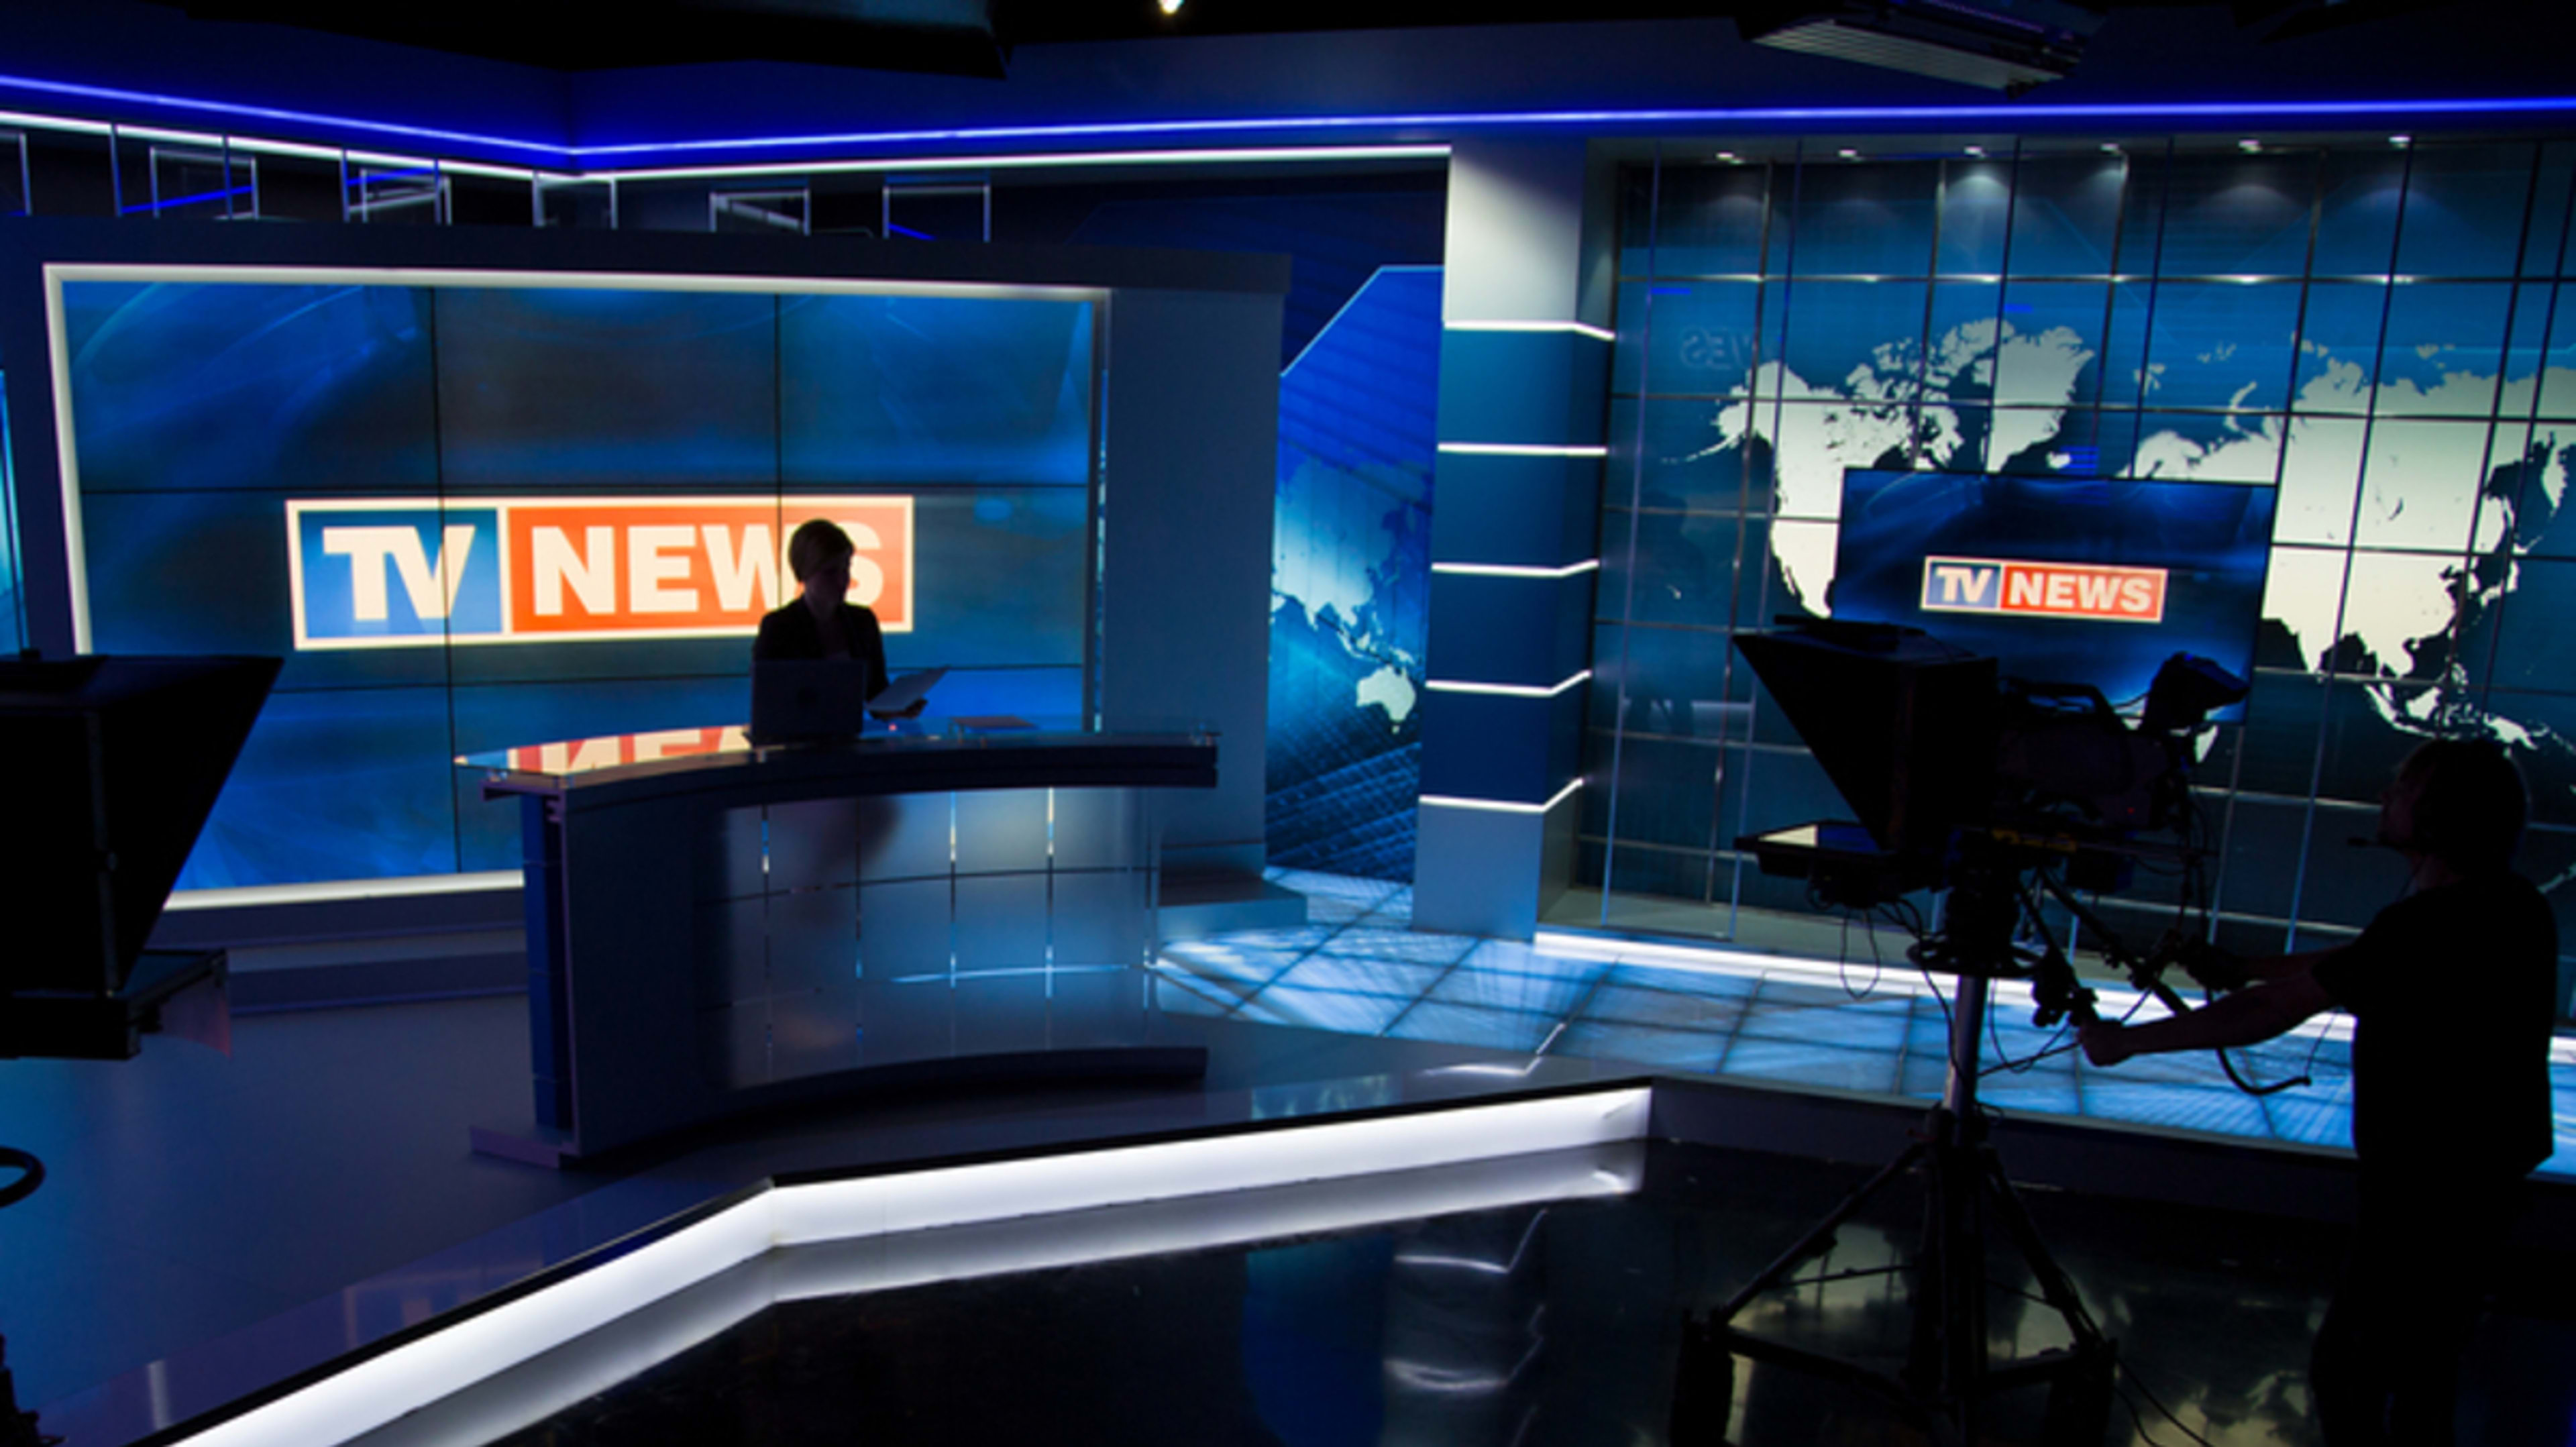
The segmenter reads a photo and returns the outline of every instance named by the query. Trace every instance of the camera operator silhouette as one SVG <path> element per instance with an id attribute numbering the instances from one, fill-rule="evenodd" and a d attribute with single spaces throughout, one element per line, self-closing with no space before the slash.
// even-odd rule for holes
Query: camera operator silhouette
<path id="1" fill-rule="evenodd" d="M 806 521 L 791 535 L 787 557 L 801 595 L 761 618 L 753 652 L 754 661 L 846 659 L 866 669 L 866 696 L 873 698 L 887 689 L 889 678 L 880 625 L 872 609 L 847 601 L 856 547 L 847 533 L 833 522 L 819 518 Z M 912 717 L 921 714 L 927 701 L 917 701 L 897 717 Z"/>
<path id="2" fill-rule="evenodd" d="M 2544 896 L 2510 867 L 2528 811 L 2522 775 L 2495 742 L 2438 739 L 2410 754 L 2383 795 L 2376 844 L 2397 850 L 2410 867 L 2405 895 L 2380 911 L 2357 938 L 2333 949 L 2243 962 L 2251 984 L 2179 1016 L 2129 1028 L 2107 1022 L 2084 1028 L 2081 1045 L 2095 1066 L 2112 1066 L 2135 1055 L 2244 1045 L 2274 1037 L 2333 1005 L 2352 1014 L 2353 1138 L 2359 1162 L 2359 1209 L 2348 1255 L 2312 1354 L 2309 1386 L 2322 1439 L 2332 1446 L 2452 1443 L 2460 1357 L 2476 1318 L 2482 1282 L 2499 1266 L 2524 1176 L 2551 1153 L 2553 1138 L 2548 1064 L 2555 1006 L 2557 930 Z"/>

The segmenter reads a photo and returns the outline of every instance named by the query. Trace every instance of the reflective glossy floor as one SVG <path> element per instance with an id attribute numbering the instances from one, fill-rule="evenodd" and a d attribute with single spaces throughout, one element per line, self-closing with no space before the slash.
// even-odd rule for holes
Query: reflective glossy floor
<path id="1" fill-rule="evenodd" d="M 828 1111 L 756 1123 L 576 1172 L 549 1171 L 474 1153 L 471 1130 L 525 1113 L 530 1067 L 524 998 L 498 995 L 236 1016 L 229 1057 L 190 1042 L 155 1039 L 131 1062 L 0 1061 L 0 1141 L 40 1156 L 50 1173 L 34 1194 L 0 1212 L 0 1326 L 19 1399 L 74 1447 L 116 1447 L 478 1298 L 767 1176 L 987 1153 L 1475 1095 L 1498 1084 L 1571 1083 L 1634 1072 L 1570 1058 L 1533 1067 L 1470 1048 L 1196 1020 L 1179 1021 L 1211 1050 L 1207 1079 L 1184 1084 L 1082 1083 L 859 1100 Z"/>
<path id="2" fill-rule="evenodd" d="M 1363 1443 L 1624 1444 L 1665 1442 L 1680 1377 L 1727 1368 L 1685 1355 L 1682 1320 L 1719 1302 L 1861 1179 L 1861 1171 L 1789 1158 L 1659 1142 L 1608 1165 L 1633 1191 L 1404 1220 L 1365 1229 L 873 1291 L 829 1289 L 836 1264 L 784 1265 L 780 1303 L 612 1388 L 497 1440 L 513 1447 L 648 1447 L 661 1443 L 1044 1442 L 1307 1447 Z M 2106 1331 L 2127 1345 L 2103 1442 L 2307 1442 L 2301 1360 L 2334 1260 L 2332 1239 L 2276 1221 L 2043 1194 L 2032 1211 Z M 1783 1292 L 1741 1319 L 1747 1328 L 1892 1372 L 1903 1355 L 1910 1319 L 1900 1278 L 1865 1274 L 1911 1246 L 1913 1200 L 1897 1191 L 1845 1228 L 1840 1245 L 1805 1274 L 1842 1279 Z M 2504 1315 L 2490 1322 L 2466 1389 L 2468 1441 L 2562 1443 L 2576 1407 L 2576 1328 Z M 1918 1442 L 1922 1428 L 1865 1394 L 1765 1366 L 1736 1367 L 1723 1439 L 1747 1447 Z M 2068 1341 L 2056 1316 L 2027 1302 L 2028 1272 L 1995 1259 L 1991 1347 L 2024 1356 Z M 961 1256 L 1011 1250 L 1004 1237 L 1073 1233 L 1133 1241 L 1140 1230 L 1092 1219 L 979 1228 Z M 2043 1393 L 2029 1389 L 1994 1402 L 1984 1439 L 2037 1442 Z M 917 1238 L 904 1250 L 931 1255 L 956 1248 Z"/>
<path id="3" fill-rule="evenodd" d="M 1492 1088 L 1664 1074 L 1723 1082 L 1748 1118 L 1778 1100 L 1915 1102 L 1935 1092 L 1945 1062 L 1943 996 L 1895 967 L 1897 941 L 1879 940 L 1883 969 L 1547 935 L 1534 947 L 1410 932 L 1408 891 L 1382 883 L 1290 875 L 1312 901 L 1308 927 L 1171 944 L 1161 967 L 1164 1002 L 1213 1052 L 1203 1089 L 1088 1088 L 881 1103 L 571 1176 L 472 1155 L 467 1130 L 524 1108 L 528 1066 L 524 1002 L 509 995 L 244 1017 L 230 1056 L 163 1040 L 127 1064 L 0 1061 L 0 1142 L 35 1150 L 54 1170 L 42 1191 L 0 1214 L 0 1321 L 22 1398 L 77 1447 L 109 1447 L 480 1296 L 770 1172 L 902 1161 L 1413 1102 Z M 1234 1252 L 1230 1347 L 1191 1339 L 1125 1381 L 1139 1399 L 1190 1387 L 1213 1352 L 1277 1441 L 1656 1441 L 1645 1382 L 1671 1367 L 1676 1303 L 1706 1302 L 1832 1200 L 1851 1173 L 1805 1160 L 1749 1158 L 1652 1172 L 1641 1196 L 1665 1255 L 1610 1247 L 1611 1227 L 1541 1226 L 1548 1292 L 1602 1291 L 1549 1309 L 1585 1324 L 1546 1330 L 1542 1384 L 1489 1392 L 1491 1413 L 1474 1416 L 1456 1377 L 1406 1375 L 1388 1362 L 1450 1363 L 1412 1335 L 1449 1312 L 1436 1267 L 1394 1264 L 1412 1240 L 1461 1241 L 1530 1227 L 1442 1221 Z M 2330 1204 L 2298 1220 L 2127 1205 L 2038 1195 L 2033 1206 L 2143 1383 L 2211 1442 L 2304 1444 L 2304 1341 L 2341 1247 Z M 1989 1060 L 2037 1060 L 1987 1077 L 1985 1096 L 2012 1117 L 2079 1116 L 2309 1154 L 2348 1130 L 2344 1040 L 2332 1029 L 2254 1054 L 2247 1071 L 2264 1079 L 2309 1068 L 2315 1085 L 2259 1102 L 2227 1090 L 2213 1063 L 2185 1058 L 2093 1072 L 2026 1021 L 2007 993 L 1985 1039 Z M 2576 1434 L 2556 1385 L 2576 1382 L 2576 1270 L 2560 1245 L 2507 1254 L 2486 1244 L 2505 1307 L 2478 1347 L 2490 1441 L 2567 1447 Z M 997 1279 L 936 1299 L 909 1291 L 856 1306 L 853 1333 L 919 1329 L 950 1355 L 1055 1373 L 1026 1352 L 1155 1295 L 1153 1285 L 1077 1267 L 1022 1282 L 1066 1299 L 1024 1312 Z M 1821 1434 L 1846 1409 L 1785 1379 L 1736 1394 L 1747 1441 L 1913 1441 L 1867 1422 Z M 1855 1341 L 1895 1320 L 1881 1280 L 1810 1290 L 1797 1309 L 1809 1326 Z M 1543 1339 L 1474 1307 L 1440 1350 L 1482 1364 Z M 1845 1235 L 1836 1268 L 1866 1264 L 1912 1234 L 1903 1213 Z M 2141 1396 L 2145 1436 L 2120 1413 L 2111 1441 L 2184 1442 Z M 1384 1381 L 1377 1419 L 1335 1403 L 1362 1379 Z M 2561 1057 L 2558 1173 L 2570 1167 L 2570 1068 Z M 1416 1413 L 1435 1400 L 1460 1407 L 1453 1436 Z M 992 1440 L 920 1423 L 896 1440 Z M 1603 1435 L 1585 1436 L 1577 1406 L 1595 1401 Z M 996 1356 L 968 1323 L 1021 1346 Z M 1086 1423 L 1075 1440 L 1139 1440 Z M 1328 1431 L 1373 1419 L 1375 1437 Z"/>
<path id="4" fill-rule="evenodd" d="M 1903 937 L 1854 929 L 1834 940 L 1842 958 L 1792 958 L 1714 946 L 1702 949 L 1544 930 L 1532 944 L 1412 931 L 1410 888 L 1381 881 L 1275 870 L 1272 877 L 1309 897 L 1309 925 L 1299 930 L 1243 932 L 1164 946 L 1165 1004 L 1176 1011 L 1382 1038 L 1466 1044 L 1519 1053 L 1624 1062 L 1656 1070 L 1926 1101 L 1939 1099 L 1947 1071 L 1952 980 L 1929 981 L 1905 963 Z M 2350 1020 L 2323 1016 L 2286 1038 L 2235 1053 L 2239 1072 L 2256 1084 L 2306 1076 L 2311 1083 L 2256 1097 L 2233 1087 L 2213 1054 L 2139 1058 L 2107 1072 L 2083 1062 L 2067 1030 L 2034 1030 L 2026 988 L 1997 985 L 1981 1048 L 1981 1099 L 1996 1109 L 2304 1146 L 2350 1146 Z M 2576 1039 L 2560 1039 L 2553 1058 L 2558 1148 L 2544 1172 L 2576 1179 Z M 2101 989 L 2104 1013 L 2163 1013 L 2128 991 Z"/>

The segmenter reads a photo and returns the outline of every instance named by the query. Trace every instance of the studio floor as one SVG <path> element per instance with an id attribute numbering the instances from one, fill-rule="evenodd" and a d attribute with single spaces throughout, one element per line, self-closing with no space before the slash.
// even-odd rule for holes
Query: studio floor
<path id="1" fill-rule="evenodd" d="M 1677 1387 L 1728 1373 L 1726 1440 L 1748 1447 L 1918 1440 L 1874 1397 L 1781 1372 L 1684 1357 L 1681 1319 L 1706 1311 L 1858 1181 L 1860 1170 L 1770 1155 L 1661 1144 L 1643 1150 L 1631 1193 L 1412 1218 L 1361 1229 L 892 1290 L 826 1295 L 784 1302 L 616 1387 L 501 1440 L 509 1447 L 645 1447 L 676 1440 L 711 1446 L 869 1441 L 1303 1447 L 1358 1443 L 1629 1444 L 1667 1441 Z M 2038 1206 L 2044 1229 L 2115 1335 L 2135 1343 L 2105 1441 L 2300 1442 L 2306 1400 L 2293 1361 L 2318 1306 L 2314 1281 L 2332 1266 L 2332 1243 L 2283 1224 L 2056 1196 Z M 1848 1274 L 1892 1260 L 1911 1233 L 1902 1202 L 1891 1200 L 1847 1226 L 1837 1250 L 1810 1273 L 1845 1279 L 1788 1293 L 1749 1314 L 1747 1327 L 1891 1369 L 1903 1355 L 1909 1315 L 1896 1278 Z M 1992 1334 L 1999 1356 L 2065 1345 L 2057 1318 L 2029 1306 L 2000 1313 Z M 2032 1442 L 2045 1393 L 2027 1390 L 1993 1403 L 1987 1441 Z M 2192 1323 L 2215 1310 L 2233 1323 L 2223 1351 Z M 2516 1349 L 2528 1330 L 2492 1335 L 2496 1350 Z M 2026 1290 L 2030 1281 L 1998 1260 L 1995 1274 Z M 981 1389 L 1006 1374 L 1015 1391 Z"/>
<path id="2" fill-rule="evenodd" d="M 1552 933 L 1527 946 L 1410 931 L 1408 891 L 1378 882 L 1283 874 L 1310 902 L 1306 927 L 1168 944 L 1159 972 L 1164 1005 L 1212 1054 L 1204 1087 L 957 1095 L 773 1125 L 583 1173 L 553 1173 L 471 1154 L 467 1131 L 518 1108 L 528 1080 L 524 1004 L 508 995 L 247 1016 L 236 1021 L 231 1057 L 169 1041 L 122 1065 L 17 1060 L 0 1067 L 0 1139 L 46 1158 L 48 1183 L 0 1217 L 0 1315 L 20 1398 L 75 1447 L 114 1447 L 252 1385 L 467 1301 L 768 1172 L 904 1160 L 1364 1107 L 1449 1093 L 1660 1074 L 1744 1087 L 1741 1097 L 1911 1104 L 1937 1095 L 1947 1065 L 1948 990 L 1904 969 L 1899 941 L 1854 936 L 1851 960 L 1797 960 Z M 1588 1206 L 1551 1215 L 1545 1268 L 1581 1324 L 1461 1307 L 1437 1269 L 1392 1265 L 1410 1255 L 1506 1260 L 1535 1218 L 1431 1220 L 1196 1259 L 1095 1268 L 854 1302 L 812 1327 L 817 1339 L 947 1341 L 980 1320 L 1025 1356 L 1084 1321 L 1136 1333 L 1101 1384 L 1062 1396 L 1063 1440 L 1150 1441 L 1131 1414 L 1181 1386 L 1218 1393 L 1254 1441 L 1652 1442 L 1674 1377 L 1678 1308 L 1711 1301 L 1850 1185 L 1855 1167 L 1757 1152 L 1667 1153 L 1623 1228 Z M 2339 1236 L 2331 1224 L 2242 1211 L 2161 1207 L 2044 1192 L 2033 1207 L 2130 1366 L 2137 1419 L 2116 1411 L 2111 1443 L 2306 1443 L 2304 1345 L 2329 1288 Z M 2084 1120 L 2312 1158 L 2348 1133 L 2348 1041 L 2333 1025 L 2241 1060 L 2256 1079 L 2310 1073 L 2313 1084 L 2259 1099 L 2232 1090 L 2212 1062 L 2186 1059 L 2091 1070 L 2002 989 L 1985 1038 L 1985 1098 L 2008 1118 Z M 2569 1258 L 2494 1254 L 2501 1308 L 2482 1332 L 2466 1422 L 2493 1443 L 2576 1441 L 2576 1309 L 2566 1307 Z M 1111 1307 L 1213 1273 L 1243 1306 L 1213 1345 Z M 1744 1443 L 1794 1442 L 1843 1409 L 1778 1381 L 1741 1398 Z M 1886 1329 L 1890 1286 L 1881 1278 L 1813 1293 L 1814 1321 L 1862 1337 Z M 940 1441 L 996 1440 L 933 1372 L 918 1379 Z M 1510 1391 L 1453 1391 L 1402 1366 L 1426 1361 L 1504 1370 Z M 2576 1170 L 2576 1067 L 2560 1055 L 2557 1174 Z M 1908 1228 L 1894 1219 L 1852 1234 L 1842 1265 L 1894 1251 Z M 781 1315 L 726 1348 L 774 1362 Z M 1864 1412 L 1836 1441 L 1907 1440 Z M 1032 1382 L 1071 1382 L 1071 1359 L 1027 1359 Z M 614 1440 L 566 1422 L 564 1442 Z"/>
<path id="3" fill-rule="evenodd" d="M 1953 980 L 1928 978 L 1906 963 L 1904 937 L 1856 928 L 1829 936 L 1839 957 L 1797 958 L 1724 947 L 1687 947 L 1543 929 L 1533 944 L 1412 931 L 1410 888 L 1381 881 L 1275 870 L 1273 877 L 1309 898 L 1307 927 L 1166 944 L 1162 966 L 1169 1008 L 1221 1018 L 1381 1038 L 1471 1045 L 1533 1057 L 1571 1056 L 1679 1073 L 1926 1101 L 1940 1099 L 1948 1067 Z M 1995 987 L 1982 1044 L 1980 1097 L 1991 1109 L 2309 1147 L 2350 1147 L 2350 1020 L 2323 1016 L 2285 1038 L 2235 1053 L 2239 1073 L 2257 1085 L 2305 1076 L 2310 1082 L 2256 1097 L 2234 1087 L 2213 1054 L 2143 1058 L 2103 1071 L 2083 1062 L 2068 1029 L 2034 1029 L 2028 989 L 2008 983 Z M 2558 1149 L 2543 1171 L 2576 1179 L 2576 1040 L 2561 1036 L 2552 1055 Z M 2163 1013 L 2131 992 L 2101 987 L 2105 1014 Z"/>

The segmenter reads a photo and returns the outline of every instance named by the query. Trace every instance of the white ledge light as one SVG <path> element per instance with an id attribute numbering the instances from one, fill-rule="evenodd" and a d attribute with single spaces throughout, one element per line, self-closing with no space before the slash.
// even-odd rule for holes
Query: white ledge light
<path id="1" fill-rule="evenodd" d="M 1431 568 L 1432 573 L 1471 576 L 1562 579 L 1597 570 L 1600 566 L 1600 559 L 1588 559 L 1559 567 L 1527 565 L 1457 563 L 1434 563 Z"/>
<path id="2" fill-rule="evenodd" d="M 1430 691 L 1520 697 L 1544 698 L 1557 696 L 1590 679 L 1592 670 L 1584 669 L 1553 686 L 1482 683 L 1440 680 L 1427 680 L 1424 687 Z"/>
<path id="3" fill-rule="evenodd" d="M 1616 340 L 1615 332 L 1607 328 L 1574 321 L 1471 320 L 1467 321 L 1444 321 L 1444 329 L 1450 331 L 1577 334 L 1607 342 Z"/>
<path id="4" fill-rule="evenodd" d="M 1509 456 L 1531 456 L 1589 458 L 1607 458 L 1609 448 L 1605 445 L 1576 445 L 1443 442 L 1438 444 L 1438 452 L 1446 454 Z"/>
<path id="5" fill-rule="evenodd" d="M 1420 795 L 1420 803 L 1425 806 L 1481 811 L 1536 815 L 1548 812 L 1578 791 L 1584 782 L 1580 776 L 1569 782 L 1545 803 L 1537 804 L 1513 801 L 1485 800 L 1453 796 L 1426 794 Z"/>

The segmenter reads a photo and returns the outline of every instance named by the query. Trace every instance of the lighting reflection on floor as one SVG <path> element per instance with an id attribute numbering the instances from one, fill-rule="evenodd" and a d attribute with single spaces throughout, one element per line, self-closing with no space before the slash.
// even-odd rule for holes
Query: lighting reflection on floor
<path id="1" fill-rule="evenodd" d="M 1179 1012 L 1338 1032 L 1629 1062 L 1666 1073 L 1705 1074 L 1880 1096 L 1937 1100 L 1946 1074 L 1950 981 L 1931 982 L 1905 965 L 1901 936 L 1851 934 L 1851 959 L 1818 961 L 1543 931 L 1532 944 L 1411 930 L 1411 889 L 1384 881 L 1273 869 L 1272 879 L 1307 896 L 1310 923 L 1296 930 L 1248 931 L 1164 944 L 1159 965 L 1165 1006 Z M 2330 1015 L 2272 1043 L 2235 1053 L 2239 1074 L 2264 1083 L 2305 1074 L 2312 1083 L 2257 1097 L 2235 1089 L 2212 1054 L 2143 1058 L 2104 1072 L 2082 1062 L 2068 1031 L 2032 1029 L 2027 989 L 1997 985 L 1983 1052 L 1982 1100 L 1995 1109 L 2312 1146 L 2350 1146 L 2350 1020 Z M 2543 1171 L 2576 1178 L 2576 1041 L 2560 1040 L 2553 1062 L 2558 1149 Z M 2103 1009 L 2154 1018 L 2162 1007 L 2106 988 Z"/>

